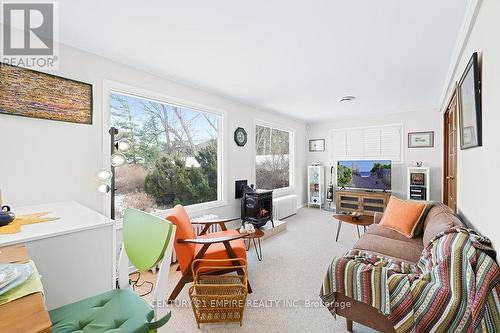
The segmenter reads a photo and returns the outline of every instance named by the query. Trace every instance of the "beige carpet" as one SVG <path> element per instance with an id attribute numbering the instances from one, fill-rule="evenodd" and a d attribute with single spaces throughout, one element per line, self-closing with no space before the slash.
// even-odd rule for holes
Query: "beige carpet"
<path id="1" fill-rule="evenodd" d="M 185 305 L 168 307 L 172 312 L 172 317 L 169 323 L 158 332 L 318 332 L 347 332 L 344 317 L 334 318 L 325 308 L 319 305 L 319 292 L 325 271 L 334 256 L 342 255 L 353 245 L 357 238 L 356 227 L 343 223 L 338 243 L 334 242 L 338 224 L 331 218 L 332 213 L 315 209 L 304 208 L 299 210 L 298 214 L 287 219 L 287 230 L 263 241 L 262 246 L 264 258 L 262 262 L 257 261 L 253 245 L 248 253 L 249 269 L 249 278 L 254 292 L 248 297 L 264 307 L 246 307 L 242 327 L 237 324 L 204 324 L 198 329 L 190 306 L 186 287 L 177 298 Z M 181 274 L 175 271 L 173 265 L 170 277 L 172 289 Z M 375 332 L 355 322 L 354 332 Z M 306 300 L 315 303 L 316 307 L 306 307 Z M 290 306 L 284 306 L 285 301 Z"/>

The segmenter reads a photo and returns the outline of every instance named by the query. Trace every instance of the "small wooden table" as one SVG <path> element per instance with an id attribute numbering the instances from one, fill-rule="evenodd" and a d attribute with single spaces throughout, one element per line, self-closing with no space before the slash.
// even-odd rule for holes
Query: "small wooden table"
<path id="1" fill-rule="evenodd" d="M 356 218 L 348 214 L 334 214 L 333 217 L 338 220 L 338 226 L 336 238 L 336 243 L 338 240 L 339 235 L 341 227 L 341 226 L 343 222 L 351 224 L 356 225 L 358 236 L 359 239 L 360 237 L 359 226 L 363 226 L 365 232 L 366 230 L 366 226 L 373 224 L 374 217 L 372 216 L 366 215 L 362 215 Z"/>
<path id="2" fill-rule="evenodd" d="M 0 305 L 0 332 L 33 333 L 43 333 L 50 332 L 52 324 L 49 315 L 47 311 L 42 293 L 34 293 L 2 305 Z M 29 259 L 26 247 L 21 245 L 0 248 L 0 263 L 12 262 L 27 261 Z"/>
<path id="3" fill-rule="evenodd" d="M 256 229 L 254 233 L 248 233 L 244 239 L 247 252 L 250 248 L 251 242 L 250 240 L 254 241 L 253 242 L 256 254 L 258 260 L 261 261 L 263 260 L 260 238 L 264 236 L 264 232 L 260 229 Z M 248 245 L 247 242 L 247 238 L 248 240 Z"/>

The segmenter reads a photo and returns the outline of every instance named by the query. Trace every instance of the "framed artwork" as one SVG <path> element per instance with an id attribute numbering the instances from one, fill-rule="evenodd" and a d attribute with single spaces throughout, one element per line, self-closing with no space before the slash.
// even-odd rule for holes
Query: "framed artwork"
<path id="1" fill-rule="evenodd" d="M 314 140 L 309 140 L 309 152 L 320 152 L 325 151 L 325 139 L 312 139 Z"/>
<path id="2" fill-rule="evenodd" d="M 32 70 L 0 63 L 0 113 L 5 114 L 37 118 L 60 121 L 84 124 L 92 124 L 93 99 L 92 84 L 85 83 L 40 72 Z"/>
<path id="3" fill-rule="evenodd" d="M 412 132 L 408 133 L 408 148 L 430 148 L 434 147 L 434 131 L 428 131 L 426 132 Z"/>
<path id="4" fill-rule="evenodd" d="M 479 65 L 478 54 L 476 51 L 472 56 L 458 84 L 458 97 L 460 124 L 460 145 L 462 150 L 483 145 L 482 144 L 482 138 L 481 93 L 481 83 Z"/>

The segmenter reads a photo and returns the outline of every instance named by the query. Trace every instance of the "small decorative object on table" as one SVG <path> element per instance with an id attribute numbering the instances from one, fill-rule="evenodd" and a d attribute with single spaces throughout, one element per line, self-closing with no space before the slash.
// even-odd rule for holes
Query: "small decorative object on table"
<path id="1" fill-rule="evenodd" d="M 358 212 L 351 212 L 350 215 L 352 217 L 353 221 L 357 221 L 360 217 L 362 214 Z"/>
<path id="2" fill-rule="evenodd" d="M 196 321 L 199 329 L 201 323 L 238 322 L 242 325 L 242 318 L 248 291 L 247 290 L 247 264 L 245 259 L 241 258 L 233 259 L 198 259 L 193 261 L 191 268 L 194 272 L 194 282 L 189 291 L 192 306 Z M 210 272 L 222 269 L 228 265 L 235 269 L 238 269 L 238 275 L 211 275 Z"/>
<path id="3" fill-rule="evenodd" d="M 9 206 L 2 206 L 0 212 L 0 226 L 4 226 L 7 225 L 13 221 L 14 221 L 15 217 L 16 217 L 14 213 L 12 212 L 11 211 Z"/>

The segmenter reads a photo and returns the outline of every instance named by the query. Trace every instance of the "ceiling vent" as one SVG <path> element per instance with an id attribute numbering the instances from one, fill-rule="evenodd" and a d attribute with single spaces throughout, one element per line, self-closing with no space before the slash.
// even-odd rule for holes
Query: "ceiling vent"
<path id="1" fill-rule="evenodd" d="M 357 97 L 350 95 L 345 96 L 342 97 L 337 101 L 342 102 L 348 102 L 352 101 Z"/>

